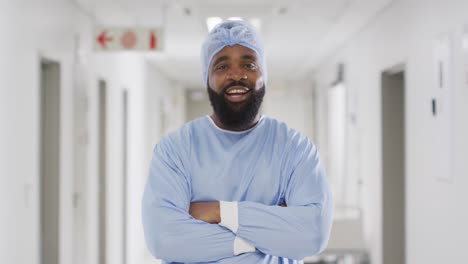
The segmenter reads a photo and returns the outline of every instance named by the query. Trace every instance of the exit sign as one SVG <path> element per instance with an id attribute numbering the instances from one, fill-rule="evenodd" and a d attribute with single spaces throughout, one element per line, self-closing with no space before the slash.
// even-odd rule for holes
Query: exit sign
<path id="1" fill-rule="evenodd" d="M 162 51 L 162 33 L 160 29 L 150 28 L 98 28 L 95 30 L 94 45 L 94 49 L 98 51 L 109 51 L 128 50 L 151 51 Z"/>

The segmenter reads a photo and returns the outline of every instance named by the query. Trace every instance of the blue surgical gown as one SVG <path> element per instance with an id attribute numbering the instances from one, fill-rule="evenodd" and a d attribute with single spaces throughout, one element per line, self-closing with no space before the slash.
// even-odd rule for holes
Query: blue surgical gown
<path id="1" fill-rule="evenodd" d="M 326 245 L 330 234 L 333 206 L 332 196 L 316 146 L 306 137 L 278 120 L 264 116 L 260 120 L 253 128 L 242 132 L 229 131 L 218 128 L 208 115 L 188 123 L 175 132 L 164 138 L 156 145 L 143 197 L 142 212 L 144 232 L 147 245 L 153 255 L 167 263 L 301 263 L 304 257 L 318 254 Z M 238 226 L 237 235 L 221 225 L 207 223 L 193 218 L 188 213 L 190 203 L 196 201 L 238 201 Z M 236 235 L 255 247 L 257 251 L 234 256 L 233 245 Z M 277 206 L 285 202 L 287 207 Z"/>

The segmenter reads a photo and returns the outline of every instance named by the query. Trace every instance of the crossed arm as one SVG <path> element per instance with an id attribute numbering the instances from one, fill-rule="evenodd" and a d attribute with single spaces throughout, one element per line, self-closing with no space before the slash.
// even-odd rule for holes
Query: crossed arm
<path id="1" fill-rule="evenodd" d="M 143 200 L 143 224 L 148 247 L 154 256 L 167 261 L 186 262 L 204 262 L 215 261 L 236 255 L 234 248 L 237 238 L 241 238 L 257 250 L 265 254 L 300 260 L 306 256 L 318 254 L 325 246 L 328 240 L 331 225 L 332 201 L 328 185 L 321 167 L 313 157 L 308 157 L 307 162 L 298 165 L 295 169 L 287 188 L 285 195 L 285 200 L 288 206 L 265 205 L 258 203 L 245 201 L 237 202 L 238 214 L 238 229 L 232 230 L 221 225 L 220 201 L 191 203 L 190 180 L 186 177 L 179 159 L 175 159 L 165 151 L 164 145 L 156 148 Z"/>
<path id="2" fill-rule="evenodd" d="M 212 224 L 219 224 L 221 221 L 220 202 L 218 201 L 214 201 L 210 202 L 191 202 L 190 205 L 189 213 L 193 218 Z M 279 205 L 282 207 L 286 207 L 286 204 L 282 203 L 284 204 Z"/>

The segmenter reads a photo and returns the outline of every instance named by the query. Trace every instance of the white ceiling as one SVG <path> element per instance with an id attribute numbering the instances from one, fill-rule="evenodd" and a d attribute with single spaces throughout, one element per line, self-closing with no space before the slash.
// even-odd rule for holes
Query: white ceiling
<path id="1" fill-rule="evenodd" d="M 388 6 L 393 0 L 241 0 L 233 1 L 220 0 L 77 0 L 83 7 L 93 13 L 100 26 L 153 27 L 162 27 L 164 31 L 164 52 L 144 55 L 170 79 L 179 81 L 183 85 L 190 88 L 203 87 L 199 56 L 201 44 L 207 33 L 205 18 L 212 16 L 219 16 L 225 18 L 237 16 L 249 19 L 259 17 L 262 21 L 261 32 L 266 52 L 270 82 L 278 80 L 285 81 L 305 78 L 323 60 Z"/>

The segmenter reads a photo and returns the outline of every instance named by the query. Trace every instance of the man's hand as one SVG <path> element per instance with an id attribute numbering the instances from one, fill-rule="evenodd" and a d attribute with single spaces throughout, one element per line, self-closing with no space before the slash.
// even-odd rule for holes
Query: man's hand
<path id="1" fill-rule="evenodd" d="M 219 201 L 214 201 L 212 202 L 192 202 L 190 205 L 189 214 L 196 219 L 209 223 L 213 224 L 217 224 L 221 222 L 220 209 Z"/>

